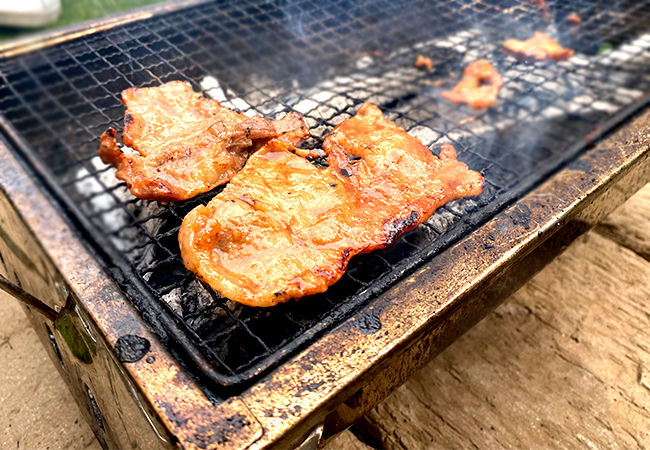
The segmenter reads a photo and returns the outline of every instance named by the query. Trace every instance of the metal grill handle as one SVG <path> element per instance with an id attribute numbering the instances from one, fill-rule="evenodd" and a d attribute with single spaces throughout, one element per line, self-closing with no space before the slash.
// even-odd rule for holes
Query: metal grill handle
<path id="1" fill-rule="evenodd" d="M 4 276 L 0 275 L 0 288 L 11 296 L 35 310 L 53 322 L 57 319 L 58 315 L 56 311 L 20 287 L 6 279 Z"/>

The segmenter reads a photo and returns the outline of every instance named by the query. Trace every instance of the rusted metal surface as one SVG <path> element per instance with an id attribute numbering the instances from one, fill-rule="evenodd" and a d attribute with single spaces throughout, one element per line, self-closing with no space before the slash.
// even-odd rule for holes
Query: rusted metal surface
<path id="1" fill-rule="evenodd" d="M 440 353 L 458 337 L 478 322 L 564 250 L 579 236 L 587 231 L 611 212 L 613 208 L 625 201 L 629 194 L 645 184 L 649 177 L 641 169 L 627 173 L 625 177 L 617 182 L 616 187 L 600 196 L 573 218 L 562 226 L 536 248 L 496 275 L 458 305 L 436 318 L 433 330 L 398 355 L 393 357 L 389 365 L 326 418 L 324 442 L 356 421 L 386 397 L 397 387 L 406 381 L 413 372 Z M 444 257 L 438 265 L 453 264 L 453 260 Z M 490 241 L 486 247 L 493 248 L 494 244 Z M 547 231 L 547 235 L 551 235 L 552 229 Z"/>
<path id="2" fill-rule="evenodd" d="M 325 420 L 325 438 L 343 429 L 370 407 L 378 402 L 502 301 L 506 296 L 539 270 L 572 241 L 590 228 L 650 180 L 650 136 L 646 131 L 650 122 L 650 114 L 647 113 L 570 165 L 533 192 L 496 217 L 477 232 L 453 247 L 374 302 L 363 311 L 242 395 L 265 427 L 265 435 L 252 448 L 268 448 L 296 443 L 321 421 Z M 367 323 L 374 323 L 372 334 L 368 333 Z"/>
<path id="3" fill-rule="evenodd" d="M 180 357 L 213 383 L 238 389 L 287 360 L 430 259 L 469 234 L 584 150 L 585 138 L 593 140 L 650 103 L 650 85 L 632 59 L 650 67 L 650 56 L 644 53 L 642 29 L 627 26 L 626 20 L 640 21 L 634 11 L 616 2 L 593 2 L 598 11 L 621 12 L 621 19 L 603 35 L 582 30 L 576 58 L 566 64 L 522 65 L 502 54 L 499 43 L 513 31 L 501 29 L 505 19 L 537 27 L 544 27 L 534 7 L 505 12 L 499 2 L 478 2 L 461 15 L 456 14 L 453 0 L 426 4 L 406 2 L 398 7 L 388 0 L 368 3 L 342 22 L 317 22 L 331 7 L 298 1 L 288 11 L 280 4 L 248 0 L 231 4 L 205 4 L 117 26 L 19 56 L 0 58 L 1 127 L 18 154 L 25 158 L 99 256 L 100 261 L 156 333 L 163 337 Z M 108 126 L 120 129 L 125 115 L 118 91 L 131 87 L 160 84 L 173 79 L 186 81 L 215 98 L 229 97 L 229 106 L 239 105 L 249 113 L 274 114 L 284 108 L 303 111 L 316 137 L 306 145 L 316 145 L 335 124 L 355 113 L 361 101 L 376 101 L 389 116 L 435 151 L 442 142 L 455 142 L 459 159 L 485 175 L 486 189 L 478 197 L 454 202 L 439 209 L 422 226 L 400 238 L 393 247 L 354 258 L 341 280 L 324 294 L 263 311 L 235 305 L 210 290 L 184 267 L 176 235 L 186 212 L 217 194 L 216 190 L 186 202 L 163 204 L 135 199 L 97 155 L 98 137 Z M 510 78 L 494 107 L 467 121 L 468 111 L 438 100 L 432 81 L 442 76 L 451 82 L 466 57 L 479 52 L 495 63 Z M 437 57 L 437 70 L 428 75 L 411 68 L 416 55 L 423 52 Z M 630 43 L 617 49 L 616 58 L 594 52 L 603 38 Z M 247 34 L 248 50 L 265 49 L 269 41 L 278 43 L 254 58 L 239 44 L 242 33 Z M 376 41 L 394 54 L 370 52 L 372 61 L 361 64 Z M 483 15 L 485 28 L 473 30 L 473 14 Z M 307 36 L 292 33 L 302 17 Z M 423 24 L 405 35 L 401 30 L 405 23 Z M 437 17 L 441 27 L 427 27 L 427 17 Z M 362 23 L 378 25 L 370 27 L 351 25 L 363 17 Z M 366 331 L 371 333 L 377 322 L 369 319 Z"/>
<path id="4" fill-rule="evenodd" d="M 57 312 L 55 317 L 45 317 L 32 309 L 26 308 L 29 318 L 60 373 L 69 386 L 84 414 L 103 446 L 114 448 L 126 448 L 136 444 L 141 447 L 160 448 L 157 433 L 164 433 L 163 427 L 157 424 L 158 431 L 148 424 L 147 417 L 141 413 L 141 407 L 131 396 L 129 385 L 120 368 L 115 366 L 112 354 L 92 320 L 79 308 L 76 296 L 55 268 L 52 261 L 38 244 L 18 212 L 27 206 L 22 201 L 29 201 L 32 207 L 38 208 L 39 202 L 32 203 L 16 189 L 25 189 L 28 197 L 31 190 L 38 194 L 36 186 L 22 183 L 24 174 L 4 147 L 0 147 L 0 178 L 4 192 L 0 195 L 2 225 L 7 234 L 0 242 L 0 253 L 3 261 L 2 274 L 34 296 L 45 302 Z M 56 230 L 52 230 L 52 244 L 65 244 Z M 42 227 L 48 227 L 52 222 L 47 221 L 47 212 L 44 213 Z M 137 434 L 133 427 L 139 427 Z"/>
<path id="5" fill-rule="evenodd" d="M 6 236 L 1 242 L 6 275 L 11 279 L 14 271 L 27 291 L 59 311 L 68 311 L 72 326 L 94 347 L 91 364 L 79 359 L 55 326 L 39 317 L 31 316 L 35 327 L 89 419 L 103 444 L 120 447 L 136 444 L 147 448 L 180 446 L 186 448 L 253 448 L 290 447 L 301 443 L 318 424 L 325 420 L 325 438 L 343 429 L 464 332 L 571 242 L 647 182 L 650 139 L 644 131 L 650 120 L 647 113 L 589 152 L 476 232 L 441 255 L 306 350 L 239 395 L 215 406 L 149 330 L 57 211 L 4 146 L 0 147 L 0 178 L 4 190 L 2 220 Z M 116 343 L 125 335 L 137 336 L 150 342 L 149 350 L 133 363 L 119 363 L 114 351 Z M 63 367 L 49 341 L 48 330 L 55 330 Z M 86 389 L 90 389 L 102 416 L 99 422 Z"/>
<path id="6" fill-rule="evenodd" d="M 4 275 L 15 283 L 14 270 L 24 289 L 65 315 L 67 335 L 81 335 L 86 347 L 93 345 L 90 360 L 80 357 L 78 347 L 69 343 L 53 323 L 37 314 L 29 314 L 37 331 L 103 445 L 112 448 L 172 448 L 180 444 L 183 448 L 220 449 L 245 448 L 262 435 L 262 427 L 240 398 L 232 398 L 215 406 L 156 338 L 93 257 L 82 244 L 77 234 L 65 221 L 4 145 L 0 145 L 0 178 L 3 190 L 1 211 L 3 227 L 15 234 L 9 244 L 3 238 L 1 252 L 5 265 Z M 150 348 L 142 358 L 132 363 L 119 363 L 114 350 L 119 339 L 128 334 L 149 341 Z M 50 341 L 51 331 L 59 347 L 55 351 Z"/>
<path id="7" fill-rule="evenodd" d="M 222 402 L 211 400 L 155 336 L 82 242 L 83 237 L 71 227 L 0 140 L 0 250 L 3 274 L 60 314 L 53 320 L 29 313 L 34 326 L 103 445 L 111 447 L 244 449 L 287 448 L 301 444 L 319 424 L 325 422 L 324 439 L 343 429 L 379 401 L 497 305 L 575 239 L 620 204 L 650 179 L 650 138 L 645 131 L 650 123 L 648 112 L 587 153 L 477 231 L 418 270 L 308 348 L 242 392 Z M 95 31 L 86 27 L 3 50 L 26 51 Z M 120 22 L 96 22 L 95 30 Z M 52 347 L 50 333 L 56 340 L 57 348 Z"/>

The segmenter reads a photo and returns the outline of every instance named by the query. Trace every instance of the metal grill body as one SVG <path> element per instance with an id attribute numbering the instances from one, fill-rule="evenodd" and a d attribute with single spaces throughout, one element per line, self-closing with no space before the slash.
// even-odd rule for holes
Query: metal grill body
<path id="1" fill-rule="evenodd" d="M 424 281 L 421 274 L 433 268 L 437 280 L 444 260 L 464 275 L 465 287 L 441 280 L 441 290 L 450 289 L 448 303 L 490 272 L 483 264 L 493 257 L 505 275 L 508 265 L 497 258 L 506 254 L 512 262 L 549 238 L 548 223 L 578 217 L 577 196 L 624 179 L 630 192 L 641 182 L 642 144 L 614 160 L 592 160 L 590 145 L 641 110 L 648 101 L 650 57 L 650 3 L 634 1 L 549 2 L 541 9 L 529 1 L 363 2 L 268 2 L 251 0 L 200 4 L 177 9 L 166 7 L 149 17 L 43 43 L 30 51 L 20 46 L 4 48 L 0 61 L 0 120 L 7 144 L 49 195 L 80 239 L 144 318 L 159 338 L 195 378 L 180 385 L 198 384 L 211 403 L 223 407 L 244 398 L 254 417 L 266 416 L 267 441 L 259 440 L 259 446 L 278 441 L 281 420 L 297 424 L 286 440 L 296 439 L 334 407 L 334 400 L 352 394 L 362 378 L 387 393 L 389 384 L 376 377 L 369 358 L 321 352 L 337 346 L 326 340 L 339 334 L 365 342 L 363 336 L 386 335 L 364 351 L 374 350 L 377 358 L 402 355 L 413 370 L 498 303 L 483 298 L 453 331 L 442 327 L 425 339 L 424 329 L 433 326 L 434 309 L 424 314 L 422 324 L 399 332 L 395 297 L 413 277 L 431 288 L 437 281 Z M 450 203 L 390 248 L 353 259 L 345 276 L 324 294 L 264 310 L 233 304 L 201 284 L 183 266 L 177 242 L 178 228 L 186 212 L 217 195 L 218 189 L 185 202 L 162 204 L 135 199 L 97 155 L 100 134 L 110 126 L 121 130 L 124 110 L 118 97 L 123 88 L 157 85 L 172 80 L 184 80 L 226 106 L 272 119 L 289 110 L 303 113 L 314 137 L 305 145 L 316 147 L 334 126 L 353 115 L 365 100 L 378 105 L 388 117 L 428 145 L 435 154 L 446 141 L 456 146 L 459 159 L 486 177 L 483 195 Z M 447 103 L 438 94 L 456 84 L 465 65 L 478 59 L 489 59 L 505 79 L 495 106 L 481 112 Z M 558 63 L 521 64 L 501 52 L 504 39 L 526 39 L 536 30 L 545 32 L 577 53 L 571 60 Z M 250 403 L 288 376 L 284 371 L 302 357 L 305 367 L 332 366 L 302 373 L 298 382 L 310 412 L 293 410 L 293 421 L 286 419 L 288 405 L 267 409 Z M 549 189 L 556 200 L 526 203 L 553 180 L 567 180 L 580 171 L 581 187 L 563 193 Z M 366 391 L 354 413 L 341 408 L 329 419 L 332 429 L 340 429 L 373 401 Z M 433 58 L 434 68 L 430 73 L 412 67 L 419 54 Z M 338 378 L 327 371 L 338 365 L 335 359 L 356 361 Z M 526 277 L 515 277 L 500 290 L 489 291 L 499 298 Z M 418 357 L 407 355 L 417 336 L 424 343 Z M 336 393 L 323 387 L 336 378 L 342 387 Z M 574 11 L 583 19 L 579 26 L 566 19 Z M 429 301 L 441 308 L 448 304 L 434 295 Z M 601 217 L 608 209 L 599 204 L 593 217 Z M 260 438 L 257 429 L 241 442 Z M 521 239 L 519 252 L 512 253 L 515 238 Z M 153 394 L 146 401 L 163 410 Z M 504 216 L 510 225 L 494 228 Z M 457 251 L 464 267 L 451 257 Z M 575 229 L 565 226 L 567 240 Z M 108 342 L 119 334 L 105 332 Z M 539 236 L 527 240 L 538 226 Z M 634 165 L 638 172 L 622 174 Z"/>

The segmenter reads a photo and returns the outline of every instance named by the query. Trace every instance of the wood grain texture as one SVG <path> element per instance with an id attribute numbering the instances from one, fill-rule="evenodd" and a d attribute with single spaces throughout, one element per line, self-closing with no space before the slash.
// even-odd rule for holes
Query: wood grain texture
<path id="1" fill-rule="evenodd" d="M 368 442 L 389 449 L 444 448 L 650 448 L 650 262 L 594 232 L 584 236 L 487 318 L 455 343 L 376 408 L 357 427 Z"/>
<path id="2" fill-rule="evenodd" d="M 646 260 L 650 261 L 650 184 L 649 184 L 631 198 L 600 224 L 596 228 L 597 232 L 630 249 Z"/>
<path id="3" fill-rule="evenodd" d="M 373 449 L 361 441 L 350 431 L 346 430 L 336 436 L 329 441 L 323 450 L 371 450 Z"/>

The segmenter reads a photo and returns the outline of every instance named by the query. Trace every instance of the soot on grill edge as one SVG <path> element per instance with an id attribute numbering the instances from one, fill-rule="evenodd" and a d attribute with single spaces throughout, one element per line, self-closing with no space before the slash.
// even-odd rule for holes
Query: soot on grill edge
<path id="1" fill-rule="evenodd" d="M 27 141 L 31 148 L 65 191 L 66 201 L 75 203 L 90 225 L 89 234 L 107 236 L 112 247 L 107 253 L 123 257 L 149 293 L 180 321 L 225 384 L 241 381 L 280 360 L 335 324 L 408 272 L 484 222 L 508 202 L 527 191 L 571 157 L 565 150 L 591 133 L 599 124 L 640 99 L 649 87 L 650 36 L 643 33 L 650 21 L 649 2 L 547 2 L 550 11 L 544 15 L 528 1 L 358 2 L 266 2 L 249 0 L 229 5 L 206 4 L 120 26 L 17 57 L 0 59 L 0 112 Z M 486 176 L 485 192 L 477 198 L 453 202 L 437 211 L 427 222 L 385 250 L 353 259 L 346 275 L 325 294 L 265 310 L 244 307 L 224 299 L 204 287 L 182 265 L 176 235 L 182 219 L 191 208 L 208 201 L 218 190 L 186 202 L 165 204 L 136 200 L 97 157 L 98 137 L 109 125 L 121 130 L 124 110 L 119 100 L 119 91 L 132 86 L 150 86 L 177 79 L 186 80 L 228 107 L 273 118 L 291 109 L 303 113 L 315 137 L 306 145 L 317 148 L 332 127 L 354 114 L 361 103 L 368 100 L 382 107 L 386 115 L 436 151 L 445 141 L 455 145 L 460 159 Z M 504 86 L 494 107 L 480 112 L 446 103 L 437 94 L 456 83 L 465 65 L 478 59 L 489 59 L 504 77 Z M 544 31 L 577 53 L 570 61 L 554 64 L 521 65 L 501 52 L 500 44 L 508 38 L 526 39 L 535 30 Z M 412 66 L 418 54 L 433 58 L 434 70 L 425 74 Z M 566 16 L 575 11 L 583 19 L 579 28 L 566 26 Z"/>

